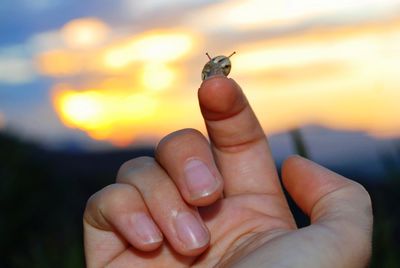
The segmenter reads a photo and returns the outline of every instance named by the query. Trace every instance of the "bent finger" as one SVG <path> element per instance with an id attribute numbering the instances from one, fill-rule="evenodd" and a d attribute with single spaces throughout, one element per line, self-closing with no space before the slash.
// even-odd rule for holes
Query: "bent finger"
<path id="1" fill-rule="evenodd" d="M 185 200 L 190 204 L 196 206 L 204 206 L 212 203 L 221 197 L 223 188 L 223 180 L 215 164 L 209 144 L 205 137 L 199 132 L 193 129 L 185 129 L 171 133 L 163 138 L 157 147 L 156 152 L 156 156 L 157 160 L 175 182 Z"/>
<path id="2" fill-rule="evenodd" d="M 141 157 L 126 162 L 121 168 L 118 174 L 117 182 L 129 184 L 137 188 L 140 192 L 151 215 L 169 242 L 176 251 L 185 256 L 194 256 L 198 255 L 204 251 L 208 245 L 210 237 L 209 233 L 196 208 L 188 206 L 182 198 L 174 183 L 168 175 L 158 164 L 153 158 L 147 157 Z"/>
<path id="3" fill-rule="evenodd" d="M 89 262 L 97 262 L 101 261 L 108 262 L 125 250 L 127 245 L 130 244 L 139 250 L 144 251 L 151 251 L 159 247 L 163 240 L 161 232 L 153 221 L 138 191 L 130 185 L 120 184 L 113 184 L 104 188 L 89 199 L 84 213 L 85 241 L 86 257 Z M 104 241 L 108 241 L 109 248 L 100 253 L 99 250 L 105 248 Z M 94 265 L 90 267 L 97 267 L 102 265 Z M 111 244 L 110 241 L 116 241 Z"/>

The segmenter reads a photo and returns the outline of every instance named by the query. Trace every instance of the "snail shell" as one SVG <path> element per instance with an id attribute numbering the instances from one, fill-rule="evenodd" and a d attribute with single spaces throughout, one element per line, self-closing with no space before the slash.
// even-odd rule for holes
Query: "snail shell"
<path id="1" fill-rule="evenodd" d="M 210 59 L 203 68 L 201 75 L 203 80 L 215 75 L 221 75 L 228 76 L 231 70 L 231 64 L 230 57 L 236 53 L 234 51 L 229 57 L 225 56 L 219 56 L 212 58 L 206 52 L 206 54 L 209 58 Z"/>

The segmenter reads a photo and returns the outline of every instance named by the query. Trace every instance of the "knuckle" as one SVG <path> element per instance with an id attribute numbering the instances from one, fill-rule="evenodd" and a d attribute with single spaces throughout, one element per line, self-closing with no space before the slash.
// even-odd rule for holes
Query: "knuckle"
<path id="1" fill-rule="evenodd" d="M 90 197 L 88 201 L 88 205 L 92 208 L 94 207 L 97 208 L 102 208 L 112 206 L 112 207 L 117 206 L 118 206 L 118 204 L 122 203 L 126 195 L 132 193 L 132 191 L 127 187 L 122 186 L 124 185 L 118 184 L 112 184 L 105 187 L 101 190 Z"/>
<path id="2" fill-rule="evenodd" d="M 357 215 L 357 220 L 352 223 L 354 224 L 349 224 L 349 228 L 354 228 L 353 233 L 359 232 L 361 237 L 363 237 L 369 240 L 372 233 L 373 217 L 371 198 L 368 192 L 363 185 L 357 182 L 350 180 L 350 186 L 351 192 L 347 193 L 352 196 L 352 200 L 353 200 L 352 204 L 357 210 L 354 215 Z"/>
<path id="3" fill-rule="evenodd" d="M 141 192 L 142 195 L 145 200 L 166 200 L 170 195 L 172 186 L 173 187 L 174 187 L 170 180 L 166 179 L 158 178 L 156 179 L 148 182 Z"/>
<path id="4" fill-rule="evenodd" d="M 134 197 L 138 197 L 139 195 L 136 189 L 130 186 L 116 183 L 107 186 L 102 189 L 94 194 L 88 199 L 84 213 L 83 218 L 86 222 L 93 226 L 97 226 L 99 228 L 103 228 L 100 226 L 106 226 L 111 214 L 124 213 L 127 208 L 127 204 L 132 204 L 132 200 L 140 200 Z"/>
<path id="5" fill-rule="evenodd" d="M 154 158 L 145 156 L 146 157 L 139 157 L 128 161 L 122 165 L 118 174 L 117 179 L 117 184 L 121 184 L 123 185 L 127 184 L 134 187 L 143 197 L 147 198 L 150 196 L 156 196 L 160 193 L 160 189 L 168 189 L 170 183 L 168 179 L 166 174 Z"/>
<path id="6" fill-rule="evenodd" d="M 358 193 L 364 204 L 370 207 L 372 206 L 371 198 L 369 193 L 363 185 L 355 181 L 351 181 L 351 183 L 353 187 L 354 191 L 355 191 Z"/>
<path id="7" fill-rule="evenodd" d="M 89 208 L 97 207 L 98 205 L 104 201 L 105 197 L 107 197 L 110 191 L 114 188 L 114 183 L 103 188 L 95 193 L 91 195 L 86 204 L 86 207 Z"/>
<path id="8" fill-rule="evenodd" d="M 107 202 L 106 198 L 107 198 L 114 187 L 113 184 L 107 186 L 95 193 L 90 196 L 86 203 L 86 207 L 84 213 L 84 218 L 89 218 L 89 215 L 96 216 L 102 207 L 104 207 Z"/>
<path id="9" fill-rule="evenodd" d="M 117 180 L 118 181 L 123 178 L 128 177 L 134 173 L 141 172 L 145 172 L 155 168 L 158 165 L 153 157 L 146 156 L 142 156 L 129 160 L 122 164 L 118 171 Z"/>
<path id="10" fill-rule="evenodd" d="M 134 194 L 134 189 L 131 187 L 126 185 L 118 184 L 113 184 L 104 188 L 104 198 L 102 203 L 104 203 L 104 206 L 115 208 L 122 207 L 126 202 L 127 197 L 133 194 Z"/>
<path id="11" fill-rule="evenodd" d="M 157 146 L 157 148 L 156 152 L 158 153 L 161 151 L 168 151 L 175 150 L 183 144 L 193 143 L 193 139 L 205 139 L 202 133 L 195 129 L 189 128 L 185 128 L 187 129 L 182 129 L 171 133 L 166 136 L 162 139 L 161 140 Z"/>
<path id="12" fill-rule="evenodd" d="M 364 186 L 357 182 L 355 182 L 353 181 L 354 186 L 358 193 L 359 193 L 360 199 L 364 208 L 364 215 L 369 225 L 372 225 L 373 218 L 373 214 L 372 203 L 371 197 L 369 193 Z M 373 227 L 369 227 L 369 229 L 371 228 Z"/>
<path id="13" fill-rule="evenodd" d="M 134 187 L 124 184 L 120 184 L 116 183 L 118 184 L 113 184 L 106 187 L 103 190 L 102 198 L 100 200 L 96 209 L 103 215 L 107 215 L 111 213 L 123 213 L 132 203 L 138 201 L 140 195 Z"/>
<path id="14" fill-rule="evenodd" d="M 96 193 L 90 196 L 86 203 L 84 214 L 85 216 L 91 212 L 89 211 L 92 211 L 95 207 L 97 202 L 96 202 L 98 199 L 99 192 L 96 192 Z"/>
<path id="15" fill-rule="evenodd" d="M 291 155 L 287 158 L 286 158 L 282 164 L 282 169 L 285 169 L 293 167 L 293 166 L 301 164 L 303 159 L 300 156 L 296 155 Z"/>

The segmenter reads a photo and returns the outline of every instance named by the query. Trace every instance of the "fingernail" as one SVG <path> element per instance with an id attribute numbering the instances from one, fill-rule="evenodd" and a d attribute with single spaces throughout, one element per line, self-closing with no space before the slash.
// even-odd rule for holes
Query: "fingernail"
<path id="1" fill-rule="evenodd" d="M 181 212 L 176 215 L 175 225 L 178 237 L 186 246 L 189 249 L 193 249 L 202 247 L 208 243 L 209 237 L 208 233 L 203 226 L 193 214 L 188 212 Z"/>
<path id="2" fill-rule="evenodd" d="M 133 215 L 133 219 L 132 219 L 134 226 L 135 231 L 143 243 L 148 244 L 156 243 L 161 241 L 162 239 L 162 235 L 153 221 L 146 213 L 137 213 Z"/>
<path id="3" fill-rule="evenodd" d="M 203 162 L 199 160 L 193 159 L 194 160 L 189 160 L 186 164 L 184 168 L 184 172 L 187 186 L 192 198 L 196 199 L 202 197 L 209 195 L 215 191 L 218 187 L 218 182 L 209 169 Z"/>

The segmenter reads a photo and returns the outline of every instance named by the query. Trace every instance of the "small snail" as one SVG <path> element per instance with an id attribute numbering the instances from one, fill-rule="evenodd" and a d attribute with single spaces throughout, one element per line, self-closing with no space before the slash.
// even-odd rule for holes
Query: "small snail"
<path id="1" fill-rule="evenodd" d="M 203 68 L 201 76 L 202 76 L 202 80 L 204 80 L 212 76 L 217 75 L 222 75 L 227 76 L 230 72 L 231 68 L 231 64 L 230 57 L 234 55 L 237 52 L 233 52 L 230 56 L 226 57 L 227 56 L 218 56 L 213 58 L 212 59 L 208 53 L 206 53 L 206 54 L 209 59 L 207 63 Z"/>

